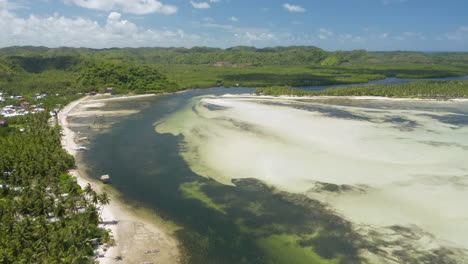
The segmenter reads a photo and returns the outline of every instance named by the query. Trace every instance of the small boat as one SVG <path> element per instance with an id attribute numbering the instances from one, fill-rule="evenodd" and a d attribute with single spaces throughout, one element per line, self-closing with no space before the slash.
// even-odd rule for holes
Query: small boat
<path id="1" fill-rule="evenodd" d="M 101 174 L 100 179 L 103 183 L 108 183 L 110 180 L 110 176 L 108 175 L 102 175 Z"/>
<path id="2" fill-rule="evenodd" d="M 75 149 L 78 151 L 86 151 L 89 149 L 83 146 L 81 146 Z"/>
<path id="3" fill-rule="evenodd" d="M 160 252 L 160 250 L 148 250 L 143 254 L 148 255 L 152 255 L 156 254 Z"/>

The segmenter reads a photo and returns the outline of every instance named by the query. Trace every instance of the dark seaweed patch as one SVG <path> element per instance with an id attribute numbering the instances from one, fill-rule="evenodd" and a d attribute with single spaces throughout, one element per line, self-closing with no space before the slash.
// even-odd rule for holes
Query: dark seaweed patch
<path id="1" fill-rule="evenodd" d="M 228 109 L 228 107 L 222 106 L 211 104 L 204 104 L 204 107 L 211 111 L 217 111 L 224 110 Z"/>
<path id="2" fill-rule="evenodd" d="M 365 191 L 365 186 L 354 186 L 343 184 L 344 185 L 332 184 L 334 183 L 318 182 L 317 180 L 314 187 L 307 192 L 314 192 L 318 193 L 325 192 L 342 193 L 347 192 L 357 192 L 364 193 Z"/>

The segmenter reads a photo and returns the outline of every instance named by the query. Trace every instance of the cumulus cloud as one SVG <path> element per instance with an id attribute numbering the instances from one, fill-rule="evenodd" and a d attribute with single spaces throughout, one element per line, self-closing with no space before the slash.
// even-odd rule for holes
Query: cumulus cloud
<path id="1" fill-rule="evenodd" d="M 192 46 L 198 44 L 205 44 L 198 35 L 188 34 L 179 29 L 171 30 L 144 29 L 127 20 L 123 19 L 121 14 L 117 12 L 111 12 L 108 17 L 104 25 L 100 25 L 97 21 L 82 17 L 74 18 L 69 18 L 57 15 L 45 17 L 31 15 L 26 18 L 21 18 L 11 11 L 5 10 L 0 10 L 0 33 L 2 36 L 0 39 L 0 46 L 29 45 L 56 47 L 62 46 L 99 48 L 120 47 L 163 46 Z"/>
<path id="2" fill-rule="evenodd" d="M 305 12 L 306 10 L 306 9 L 300 6 L 296 5 L 292 5 L 288 3 L 284 4 L 283 7 L 287 10 L 291 12 Z"/>
<path id="3" fill-rule="evenodd" d="M 121 14 L 116 12 L 111 12 L 109 16 L 108 17 L 109 20 L 119 20 L 121 18 Z"/>
<path id="4" fill-rule="evenodd" d="M 195 8 L 200 9 L 206 9 L 211 7 L 209 3 L 207 2 L 200 2 L 190 1 L 191 5 Z"/>
<path id="5" fill-rule="evenodd" d="M 159 1 L 155 0 L 64 0 L 65 3 L 70 3 L 86 8 L 107 11 L 120 11 L 126 13 L 139 14 L 160 13 L 169 15 L 177 12 L 177 7 L 172 5 L 166 5 Z"/>

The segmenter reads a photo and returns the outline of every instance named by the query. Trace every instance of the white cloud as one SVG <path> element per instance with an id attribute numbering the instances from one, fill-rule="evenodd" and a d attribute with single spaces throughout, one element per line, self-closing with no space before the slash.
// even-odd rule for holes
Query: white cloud
<path id="1" fill-rule="evenodd" d="M 235 37 L 237 42 L 240 43 L 250 45 L 253 43 L 277 41 L 277 38 L 275 34 L 271 32 L 252 32 L 246 31 L 248 32 L 234 34 Z"/>
<path id="2" fill-rule="evenodd" d="M 32 15 L 26 18 L 22 18 L 7 10 L 0 10 L 0 47 L 19 45 L 29 45 L 55 47 L 63 46 L 76 47 L 104 48 L 115 47 L 167 46 L 182 46 L 207 45 L 198 35 L 188 34 L 179 29 L 171 30 L 144 29 L 127 20 L 122 19 L 122 14 L 115 12 L 110 13 L 104 25 L 100 25 L 97 21 L 82 17 L 74 18 L 69 18 L 57 15 L 45 17 L 41 17 Z"/>
<path id="3" fill-rule="evenodd" d="M 176 6 L 170 5 L 166 5 L 156 0 L 64 0 L 65 3 L 72 3 L 79 6 L 86 8 L 107 11 L 118 11 L 126 13 L 141 14 L 158 13 L 167 14 L 167 15 L 176 13 L 178 9 Z"/>
<path id="4" fill-rule="evenodd" d="M 306 9 L 300 6 L 296 5 L 292 5 L 288 3 L 284 4 L 283 7 L 287 10 L 291 12 L 305 12 L 306 10 Z"/>
<path id="5" fill-rule="evenodd" d="M 389 35 L 388 33 L 384 33 L 380 34 L 378 38 L 381 39 L 386 39 L 390 36 Z"/>
<path id="6" fill-rule="evenodd" d="M 449 40 L 459 40 L 468 39 L 468 26 L 460 26 L 456 31 L 447 33 L 445 34 L 445 38 Z"/>
<path id="7" fill-rule="evenodd" d="M 348 33 L 344 33 L 346 34 L 340 34 L 338 35 L 338 39 L 343 40 L 348 40 L 353 38 L 353 35 Z"/>
<path id="8" fill-rule="evenodd" d="M 10 2 L 7 0 L 0 0 L 0 10 L 4 9 L 5 10 L 23 9 L 26 9 L 27 7 L 18 3 L 14 3 Z"/>
<path id="9" fill-rule="evenodd" d="M 366 40 L 367 38 L 359 36 L 355 36 L 349 33 L 336 33 L 328 29 L 324 28 L 319 28 L 319 34 L 315 37 L 319 39 L 317 40 L 326 41 L 332 41 L 336 43 L 338 42 L 336 41 L 347 43 L 347 45 L 351 42 L 360 42 Z"/>
<path id="10" fill-rule="evenodd" d="M 230 20 L 234 22 L 239 22 L 239 19 L 236 17 L 232 16 L 231 18 L 230 16 Z"/>
<path id="11" fill-rule="evenodd" d="M 109 20 L 119 20 L 121 18 L 121 14 L 116 12 L 111 12 L 108 17 Z"/>
<path id="12" fill-rule="evenodd" d="M 318 38 L 322 40 L 325 40 L 329 38 L 334 36 L 335 34 L 333 32 L 323 28 L 322 27 L 319 31 L 319 33 Z"/>
<path id="13" fill-rule="evenodd" d="M 403 35 L 410 38 L 416 38 L 422 40 L 426 40 L 426 38 L 423 33 L 419 32 L 404 32 Z"/>
<path id="14" fill-rule="evenodd" d="M 228 37 L 224 38 L 217 38 L 222 39 L 226 42 L 229 47 L 237 45 L 253 45 L 260 46 L 263 44 L 270 46 L 274 44 L 279 45 L 284 44 L 284 40 L 291 40 L 291 33 L 274 32 L 268 29 L 264 28 L 242 27 L 238 27 L 233 25 L 229 25 L 210 23 L 201 24 L 203 23 L 197 25 L 203 28 L 213 28 L 221 30 L 230 35 L 234 37 L 234 41 Z"/>
<path id="15" fill-rule="evenodd" d="M 194 8 L 201 9 L 206 9 L 211 7 L 209 3 L 207 2 L 198 2 L 190 1 L 190 2 Z"/>

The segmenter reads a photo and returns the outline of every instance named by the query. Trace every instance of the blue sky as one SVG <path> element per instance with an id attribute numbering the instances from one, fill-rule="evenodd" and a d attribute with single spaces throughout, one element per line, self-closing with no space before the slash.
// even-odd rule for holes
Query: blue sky
<path id="1" fill-rule="evenodd" d="M 382 50 L 455 51 L 468 51 L 468 1 L 464 0 L 280 0 L 18 0 L 0 0 L 0 47 L 16 45 L 41 45 L 51 47 L 63 46 L 101 48 L 118 47 L 166 46 L 190 47 L 195 46 L 228 47 L 242 45 L 261 47 L 269 46 L 312 45 L 328 50 L 351 50 L 355 49 Z"/>

